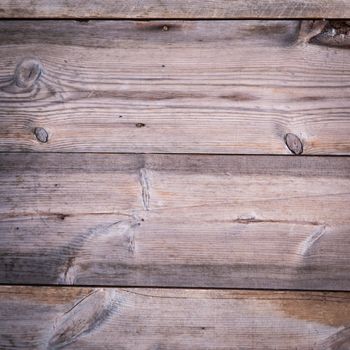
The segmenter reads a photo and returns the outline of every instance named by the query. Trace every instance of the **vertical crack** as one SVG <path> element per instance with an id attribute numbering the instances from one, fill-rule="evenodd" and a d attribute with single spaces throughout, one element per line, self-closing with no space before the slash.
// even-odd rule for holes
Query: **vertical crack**
<path id="1" fill-rule="evenodd" d="M 142 198 L 143 206 L 145 210 L 149 210 L 150 206 L 150 200 L 149 181 L 147 171 L 145 168 L 141 168 L 140 170 L 140 174 L 139 179 L 140 177 L 140 182 L 142 190 Z"/>

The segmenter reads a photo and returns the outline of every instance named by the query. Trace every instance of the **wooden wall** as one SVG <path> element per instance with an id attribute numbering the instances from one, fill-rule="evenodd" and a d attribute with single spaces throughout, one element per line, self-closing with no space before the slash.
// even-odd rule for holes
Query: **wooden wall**
<path id="1" fill-rule="evenodd" d="M 0 0 L 0 187 L 0 349 L 109 349 L 134 350 L 233 349 L 344 350 L 350 348 L 350 23 L 350 4 L 347 0 L 277 1 L 188 1 L 103 1 Z"/>

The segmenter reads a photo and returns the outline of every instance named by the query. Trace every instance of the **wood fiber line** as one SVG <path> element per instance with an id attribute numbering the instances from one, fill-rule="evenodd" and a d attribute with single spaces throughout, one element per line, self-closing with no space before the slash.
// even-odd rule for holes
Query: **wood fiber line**
<path id="1" fill-rule="evenodd" d="M 342 290 L 350 290 L 350 234 L 350 157 L 231 156 L 199 155 L 140 155 L 27 153 L 29 154 L 2 153 L 0 157 L 0 283 L 108 285 L 192 287 Z"/>
<path id="2" fill-rule="evenodd" d="M 224 290 L 208 290 L 92 288 L 18 287 L 0 286 L 0 293 L 0 346 L 3 350 L 20 348 L 33 349 L 136 349 L 140 350 L 159 349 L 216 349 L 268 349 L 277 348 L 283 350 L 301 349 L 306 350 L 318 350 L 347 349 L 350 345 L 350 302 L 349 293 L 236 291 Z"/>
<path id="3" fill-rule="evenodd" d="M 162 20 L 158 21 L 4 21 L 0 23 L 0 151 L 171 153 L 348 155 L 350 150 L 350 84 L 350 45 L 349 22 L 343 21 L 177 21 Z"/>
<path id="4" fill-rule="evenodd" d="M 185 18 L 189 19 L 202 18 L 214 18 L 218 19 L 235 18 L 350 18 L 350 6 L 348 0 L 258 0 L 242 0 L 218 1 L 204 0 L 200 2 L 184 0 L 146 0 L 140 1 L 118 0 L 0 0 L 0 18 L 108 18 Z"/>

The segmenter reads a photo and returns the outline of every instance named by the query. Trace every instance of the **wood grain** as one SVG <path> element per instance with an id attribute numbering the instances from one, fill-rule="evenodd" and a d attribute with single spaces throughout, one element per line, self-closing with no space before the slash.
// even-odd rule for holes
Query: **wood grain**
<path id="1" fill-rule="evenodd" d="M 0 23 L 0 151 L 118 152 L 145 153 L 219 153 L 242 154 L 281 154 L 346 155 L 350 154 L 350 50 L 349 23 L 340 21 L 164 21 L 4 21 Z M 296 151 L 286 146 L 286 137 L 290 133 L 300 144 Z"/>
<path id="2" fill-rule="evenodd" d="M 204 0 L 200 2 L 184 0 L 146 0 L 140 1 L 120 0 L 5 0 L 0 0 L 0 18 L 118 18 L 188 18 L 214 18 L 218 19 L 241 18 L 350 18 L 350 6 L 347 0 L 247 0 L 214 1 Z"/>
<path id="3" fill-rule="evenodd" d="M 208 290 L 93 288 L 15 287 L 1 286 L 0 291 L 0 324 L 1 328 L 0 343 L 1 349 L 119 349 L 136 349 L 140 350 L 171 349 L 177 350 L 192 349 L 238 349 L 323 350 L 348 349 L 350 345 L 350 293 L 294 292 L 269 292 L 218 290 Z"/>
<path id="4" fill-rule="evenodd" d="M 0 283 L 25 283 L 132 286 L 271 288 L 334 290 L 350 290 L 350 158 L 344 157 L 231 156 L 197 155 L 147 155 L 10 153 L 0 155 L 0 234 Z"/>

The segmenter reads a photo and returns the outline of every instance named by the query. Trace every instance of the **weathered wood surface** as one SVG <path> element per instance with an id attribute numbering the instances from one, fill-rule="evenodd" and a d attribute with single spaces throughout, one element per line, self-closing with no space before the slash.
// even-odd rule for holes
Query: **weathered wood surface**
<path id="1" fill-rule="evenodd" d="M 204 0 L 199 2 L 192 0 L 145 0 L 141 1 L 123 0 L 26 0 L 0 0 L 0 18 L 118 18 L 215 18 L 219 19 L 238 18 L 350 18 L 350 4 L 348 0 L 241 0 L 218 1 Z"/>
<path id="2" fill-rule="evenodd" d="M 350 293 L 294 292 L 269 292 L 216 290 L 143 289 L 105 288 L 13 287 L 1 286 L 0 291 L 0 349 L 127 349 L 134 350 L 167 349 L 171 350 L 198 349 L 223 349 L 336 350 L 348 349 L 350 345 Z"/>
<path id="3" fill-rule="evenodd" d="M 299 21 L 91 21 L 87 22 L 67 21 L 2 21 L 0 25 L 0 151 L 34 151 L 182 153 L 289 154 L 293 153 L 342 155 L 350 153 L 350 45 L 349 26 L 347 22 Z M 296 142 L 296 151 L 288 148 L 285 142 L 287 134 L 291 134 Z M 346 13 L 347 7 L 342 7 L 342 13 Z"/>
<path id="4" fill-rule="evenodd" d="M 324 157 L 177 155 L 49 154 L 44 153 L 20 154 L 0 154 L 0 234 L 0 283 L 25 283 L 133 286 L 166 286 L 350 290 L 350 157 Z"/>

